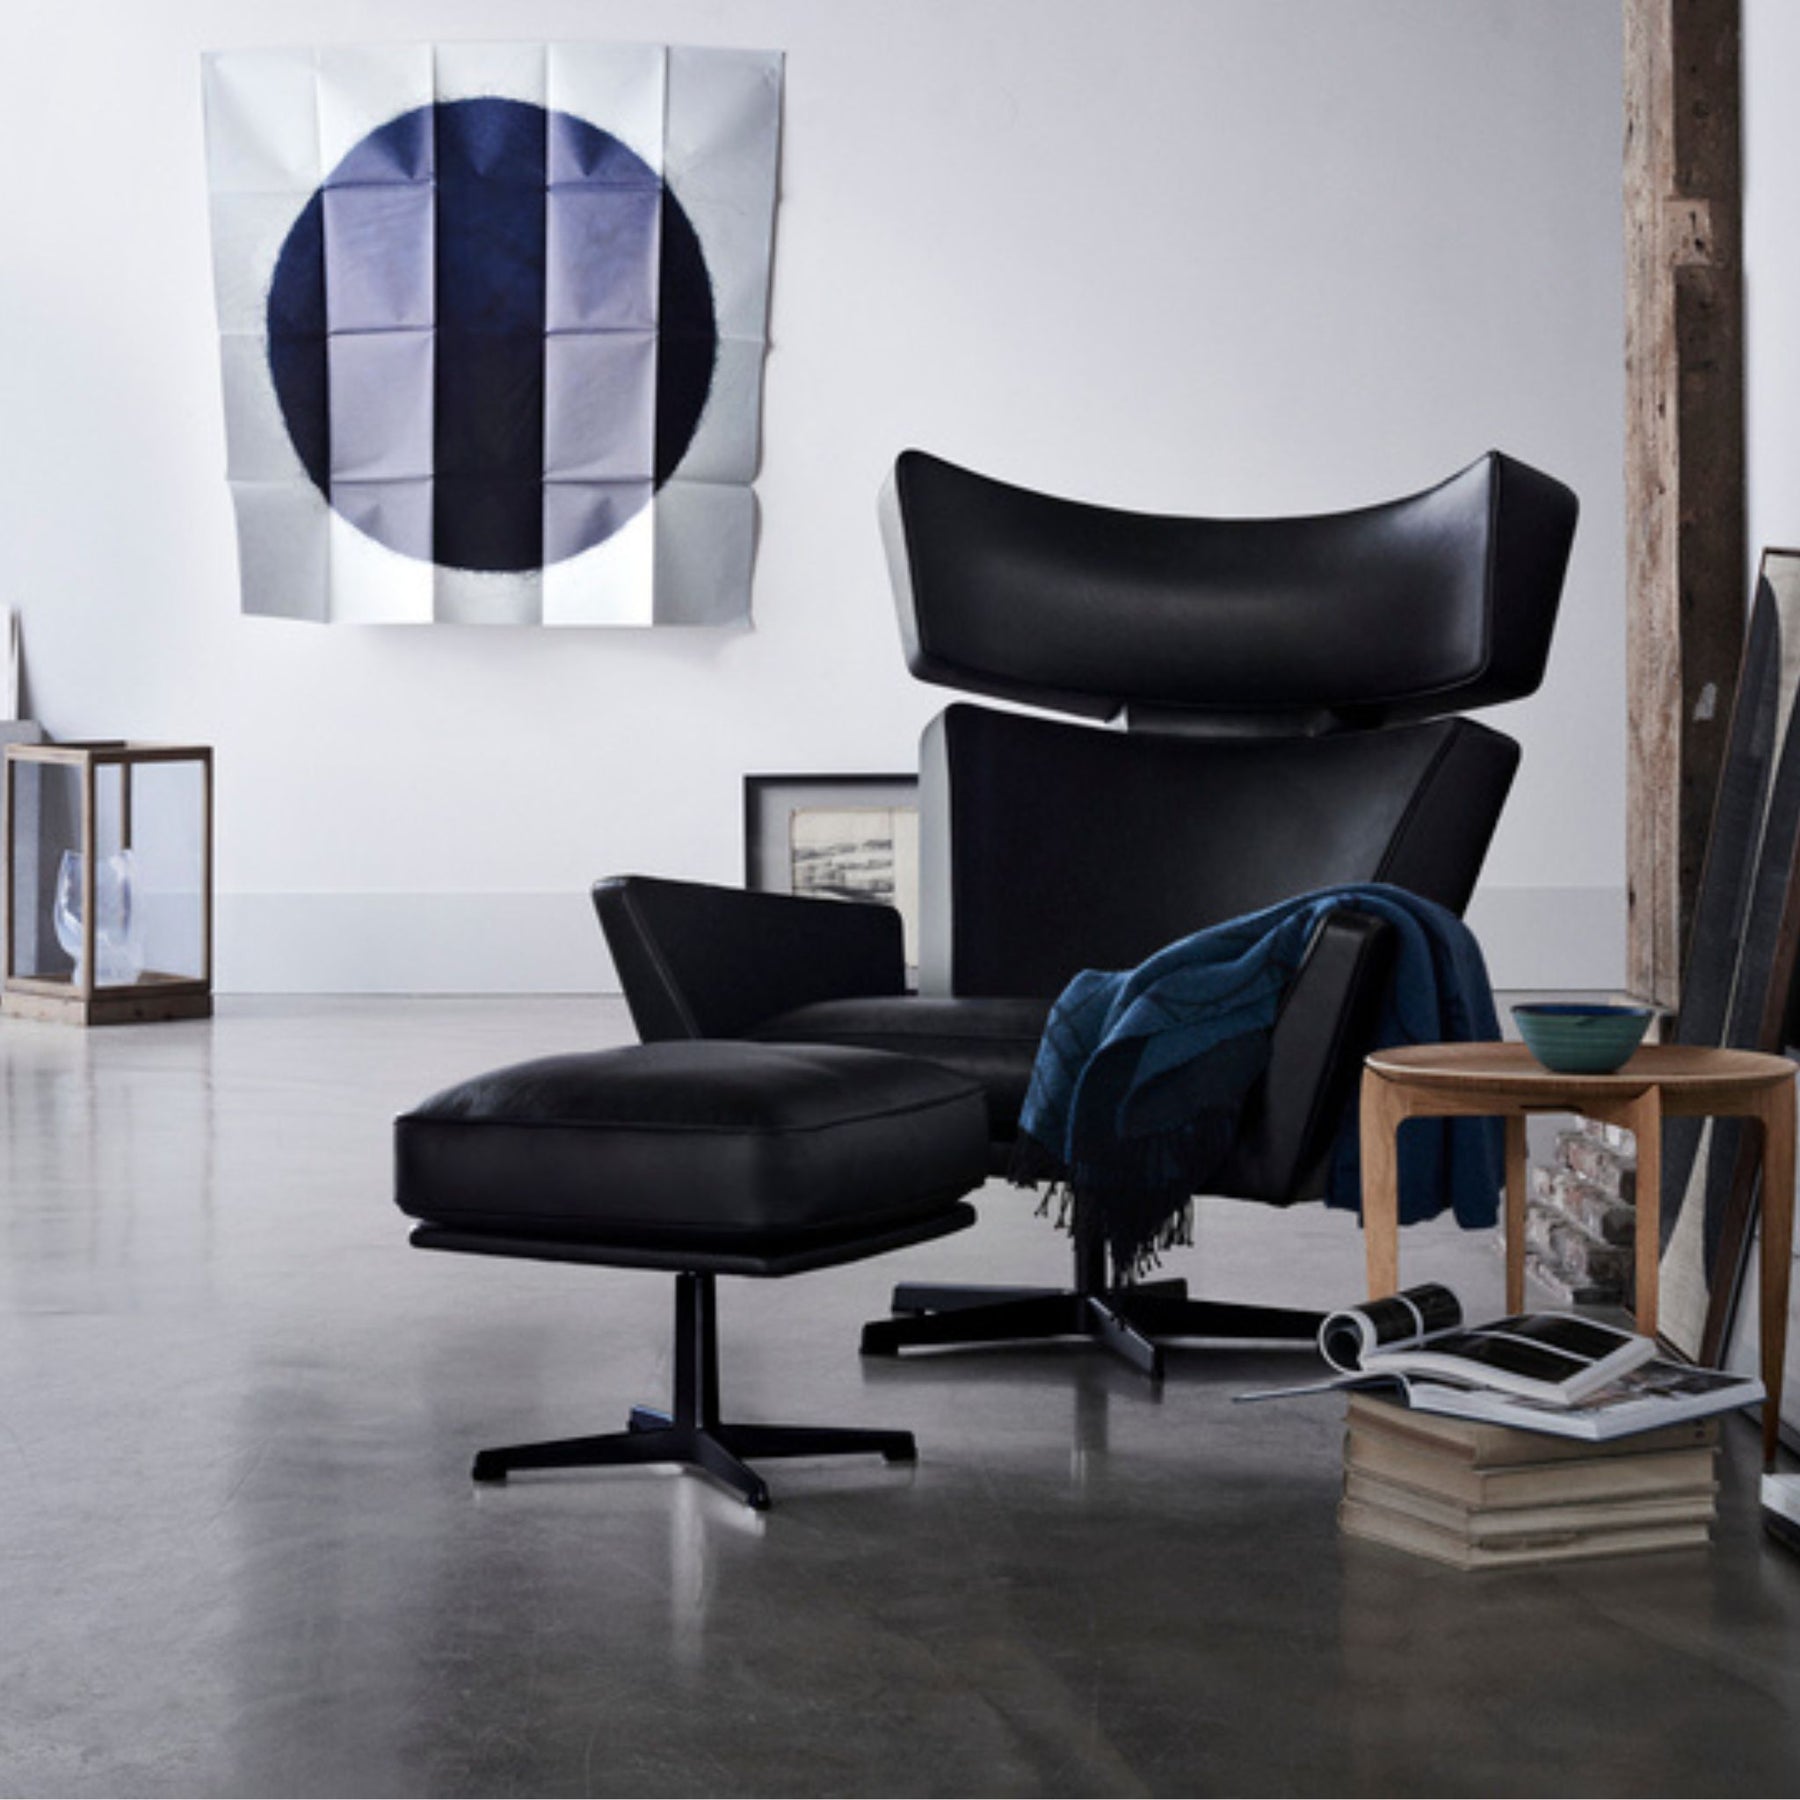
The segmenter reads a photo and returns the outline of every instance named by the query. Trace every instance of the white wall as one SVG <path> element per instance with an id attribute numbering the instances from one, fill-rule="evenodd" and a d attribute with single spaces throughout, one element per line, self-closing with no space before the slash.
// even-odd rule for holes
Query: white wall
<path id="1" fill-rule="evenodd" d="M 893 452 L 913 443 L 1019 482 L 1153 510 L 1248 513 L 1345 508 L 1425 486 L 1495 445 L 1568 479 L 1585 507 L 1551 675 L 1540 696 L 1491 715 L 1527 752 L 1474 915 L 1504 985 L 1606 985 L 1621 979 L 1623 927 L 1620 77 L 1616 0 L 867 0 L 305 0 L 15 0 L 0 85 L 0 598 L 22 608 L 33 699 L 51 731 L 213 742 L 220 764 L 221 986 L 232 989 L 600 987 L 612 983 L 584 897 L 593 876 L 630 869 L 735 881 L 743 772 L 910 767 L 918 728 L 946 697 L 910 682 L 900 662 L 872 506 Z M 754 630 L 684 633 L 314 627 L 239 616 L 223 454 L 198 99 L 202 48 L 388 39 L 579 36 L 779 47 L 788 56 Z"/>
<path id="2" fill-rule="evenodd" d="M 1795 115 L 1789 90 L 1800 63 L 1800 9 L 1789 0 L 1746 0 L 1743 21 L 1743 94 L 1748 548 L 1752 574 L 1763 547 L 1800 548 L 1800 120 Z"/>

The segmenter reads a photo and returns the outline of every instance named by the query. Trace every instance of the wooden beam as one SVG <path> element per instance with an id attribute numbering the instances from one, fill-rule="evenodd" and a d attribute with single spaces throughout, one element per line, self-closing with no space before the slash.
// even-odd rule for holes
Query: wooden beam
<path id="1" fill-rule="evenodd" d="M 1623 0 L 1625 65 L 1626 449 L 1628 759 L 1628 983 L 1633 992 L 1665 1006 L 1678 1006 L 1680 964 L 1697 891 L 1742 643 L 1746 582 L 1738 0 Z"/>

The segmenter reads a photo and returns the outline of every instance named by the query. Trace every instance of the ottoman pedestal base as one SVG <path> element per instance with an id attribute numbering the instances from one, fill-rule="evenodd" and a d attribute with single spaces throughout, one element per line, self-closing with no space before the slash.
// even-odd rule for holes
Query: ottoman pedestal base
<path id="1" fill-rule="evenodd" d="M 635 1405 L 626 1431 L 479 1451 L 471 1472 L 477 1482 L 502 1482 L 515 1470 L 674 1463 L 702 1470 L 760 1511 L 770 1504 L 767 1483 L 748 1465 L 748 1458 L 878 1454 L 895 1463 L 916 1459 L 914 1435 L 908 1431 L 812 1426 L 726 1423 L 720 1418 L 715 1285 L 712 1273 L 686 1272 L 676 1275 L 674 1391 L 672 1412 Z"/>

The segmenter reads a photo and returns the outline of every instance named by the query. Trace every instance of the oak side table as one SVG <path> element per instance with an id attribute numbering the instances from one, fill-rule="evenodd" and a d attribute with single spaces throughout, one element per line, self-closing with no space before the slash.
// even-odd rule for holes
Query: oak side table
<path id="1" fill-rule="evenodd" d="M 1528 1175 L 1525 1119 L 1530 1113 L 1573 1112 L 1620 1125 L 1634 1132 L 1637 1144 L 1636 1326 L 1647 1336 L 1656 1333 L 1660 1244 L 1661 1124 L 1665 1115 L 1737 1116 L 1755 1120 L 1762 1129 L 1760 1315 L 1765 1467 L 1773 1467 L 1778 1433 L 1788 1311 L 1795 1190 L 1795 1068 L 1784 1056 L 1674 1045 L 1644 1045 L 1614 1074 L 1565 1075 L 1546 1070 L 1521 1043 L 1407 1045 L 1367 1056 L 1361 1094 L 1363 1218 L 1370 1297 L 1381 1297 L 1399 1289 L 1396 1131 L 1407 1118 L 1500 1115 L 1505 1123 L 1506 1307 L 1515 1314 L 1524 1306 L 1524 1232 Z"/>

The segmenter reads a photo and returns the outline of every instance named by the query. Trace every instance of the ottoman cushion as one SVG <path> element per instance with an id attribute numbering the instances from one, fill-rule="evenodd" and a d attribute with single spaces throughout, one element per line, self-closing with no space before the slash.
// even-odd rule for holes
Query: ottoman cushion
<path id="1" fill-rule="evenodd" d="M 432 1097 L 396 1121 L 396 1204 L 412 1217 L 460 1229 L 603 1243 L 755 1244 L 897 1224 L 942 1211 L 983 1180 L 986 1170 L 986 1111 L 980 1087 L 936 1065 L 880 1051 L 834 1046 L 677 1041 L 543 1058 L 483 1074 Z"/>

